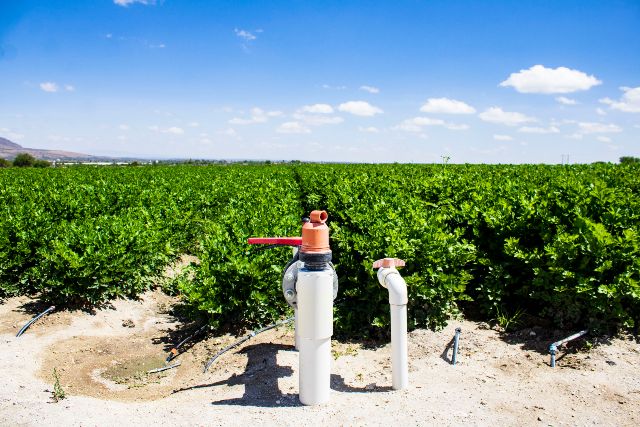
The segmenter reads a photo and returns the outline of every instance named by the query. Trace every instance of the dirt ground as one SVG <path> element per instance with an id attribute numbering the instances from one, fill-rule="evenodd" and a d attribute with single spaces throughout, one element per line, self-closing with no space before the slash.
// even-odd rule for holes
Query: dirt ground
<path id="1" fill-rule="evenodd" d="M 0 307 L 0 425 L 234 425 L 262 424 L 271 425 L 450 425 L 463 423 L 473 425 L 640 425 L 640 345 L 630 337 L 600 338 L 580 342 L 582 350 L 563 349 L 555 370 L 548 366 L 547 344 L 561 336 L 541 329 L 528 329 L 505 335 L 481 323 L 453 319 L 443 331 L 416 330 L 409 335 L 410 387 L 404 391 L 391 390 L 390 345 L 371 348 L 358 343 L 333 342 L 332 394 L 330 403 L 314 407 L 300 406 L 297 396 L 297 353 L 293 347 L 293 329 L 286 325 L 262 334 L 220 357 L 205 374 L 202 366 L 217 351 L 237 338 L 209 332 L 205 338 L 185 348 L 170 364 L 180 362 L 179 367 L 158 373 L 147 372 L 165 365 L 164 359 L 174 343 L 189 335 L 199 325 L 183 325 L 170 314 L 176 300 L 157 291 L 145 293 L 139 301 L 120 300 L 94 313 L 56 311 L 37 322 L 19 339 L 14 335 L 39 307 L 26 297 L 8 299 Z M 456 327 L 462 327 L 458 365 L 450 365 L 451 341 Z M 53 398 L 55 369 L 66 398 L 55 403 Z"/>

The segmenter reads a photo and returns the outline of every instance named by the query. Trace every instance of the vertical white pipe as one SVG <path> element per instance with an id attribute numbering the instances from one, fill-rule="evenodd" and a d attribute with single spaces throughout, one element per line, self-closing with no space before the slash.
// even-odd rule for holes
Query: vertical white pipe
<path id="1" fill-rule="evenodd" d="M 390 305 L 391 315 L 391 332 L 392 354 L 392 385 L 393 389 L 398 390 L 404 389 L 408 387 L 408 362 L 407 339 L 407 305 Z"/>
<path id="2" fill-rule="evenodd" d="M 408 387 L 408 355 L 407 332 L 407 310 L 408 296 L 406 283 L 399 273 L 395 268 L 389 268 L 381 267 L 378 272 L 378 277 L 380 284 L 389 290 L 389 298 L 391 318 L 392 364 L 392 385 L 395 390 L 403 389 Z"/>
<path id="3" fill-rule="evenodd" d="M 298 323 L 298 309 L 294 307 L 294 346 L 296 350 L 299 350 L 299 344 Z M 295 258 L 299 251 L 299 247 L 295 246 L 294 246 L 292 250 L 292 257 Z"/>
<path id="4" fill-rule="evenodd" d="M 299 397 L 302 404 L 309 405 L 314 405 L 328 402 L 330 393 L 331 343 L 331 338 L 333 331 L 333 271 L 329 269 L 318 271 L 308 270 L 304 268 L 299 271 L 296 286 L 299 317 L 298 323 L 299 337 Z"/>
<path id="5" fill-rule="evenodd" d="M 298 316 L 298 310 L 296 307 L 294 310 L 294 345 L 296 350 L 300 350 L 299 328 L 298 323 L 299 323 Z"/>

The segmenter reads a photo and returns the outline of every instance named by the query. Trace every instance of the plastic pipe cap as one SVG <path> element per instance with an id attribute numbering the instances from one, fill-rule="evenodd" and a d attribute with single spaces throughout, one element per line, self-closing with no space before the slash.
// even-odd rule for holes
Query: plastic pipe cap
<path id="1" fill-rule="evenodd" d="M 301 253 L 314 253 L 319 254 L 331 252 L 329 242 L 329 229 L 326 223 L 328 216 L 327 211 L 313 210 L 310 215 L 310 221 L 304 224 L 302 228 L 302 240 Z"/>
<path id="2" fill-rule="evenodd" d="M 397 258 L 383 258 L 385 259 L 380 259 L 374 262 L 373 265 L 373 269 L 377 269 L 383 267 L 381 268 L 401 267 L 405 266 L 405 261 L 401 259 Z"/>

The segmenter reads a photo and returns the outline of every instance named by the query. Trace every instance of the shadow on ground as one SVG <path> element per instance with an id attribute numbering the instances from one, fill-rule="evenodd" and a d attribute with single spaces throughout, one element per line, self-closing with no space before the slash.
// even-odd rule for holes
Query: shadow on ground
<path id="1" fill-rule="evenodd" d="M 264 343 L 246 346 L 239 352 L 246 354 L 248 358 L 244 372 L 238 375 L 234 374 L 227 379 L 211 383 L 198 385 L 173 391 L 176 393 L 188 390 L 220 386 L 227 386 L 244 385 L 244 394 L 240 398 L 225 399 L 214 401 L 210 404 L 217 406 L 222 405 L 255 406 L 260 407 L 292 407 L 303 406 L 299 401 L 297 393 L 284 393 L 279 389 L 278 380 L 293 375 L 292 367 L 278 365 L 277 360 L 278 351 L 295 351 L 292 346 L 279 344 Z M 391 391 L 391 387 L 384 387 L 372 384 L 362 387 L 354 387 L 346 383 L 340 375 L 331 374 L 331 387 L 334 391 L 353 393 L 366 393 Z"/>

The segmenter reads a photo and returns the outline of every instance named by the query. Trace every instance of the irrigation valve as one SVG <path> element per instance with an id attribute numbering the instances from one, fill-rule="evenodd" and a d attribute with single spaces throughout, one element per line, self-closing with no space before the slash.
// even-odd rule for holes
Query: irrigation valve
<path id="1" fill-rule="evenodd" d="M 287 245 L 297 247 L 298 251 L 294 251 L 294 258 L 286 265 L 281 285 L 286 302 L 294 308 L 295 320 L 296 347 L 299 351 L 299 400 L 306 405 L 315 405 L 329 401 L 330 387 L 331 339 L 333 332 L 333 301 L 337 295 L 338 285 L 338 278 L 331 262 L 332 254 L 329 244 L 329 229 L 326 223 L 328 216 L 326 212 L 316 210 L 311 212 L 308 220 L 303 223 L 301 237 L 273 238 L 250 238 L 247 243 L 252 244 Z"/>
<path id="2" fill-rule="evenodd" d="M 392 369 L 392 385 L 395 390 L 404 389 L 408 387 L 408 361 L 407 338 L 407 307 L 408 299 L 407 286 L 405 281 L 400 275 L 396 267 L 406 266 L 403 260 L 395 258 L 385 258 L 373 262 L 373 268 L 378 270 L 377 276 L 380 284 L 389 290 L 389 298 L 391 318 Z"/>

